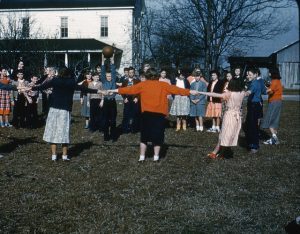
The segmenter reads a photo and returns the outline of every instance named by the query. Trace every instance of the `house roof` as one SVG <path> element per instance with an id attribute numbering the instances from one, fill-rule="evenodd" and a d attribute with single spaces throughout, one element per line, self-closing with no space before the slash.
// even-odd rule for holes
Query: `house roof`
<path id="1" fill-rule="evenodd" d="M 7 52 L 7 51 L 14 52 L 18 51 L 27 52 L 63 52 L 61 53 L 70 52 L 102 52 L 102 49 L 109 44 L 104 43 L 95 39 L 22 39 L 16 40 L 6 39 L 4 40 L 0 40 L 0 51 Z M 115 53 L 119 54 L 123 52 L 121 49 L 114 47 Z"/>
<path id="2" fill-rule="evenodd" d="M 299 40 L 296 41 L 290 44 L 285 46 L 282 48 L 278 50 L 273 52 L 272 54 L 276 54 L 294 45 L 300 42 L 299 41 Z"/>
<path id="3" fill-rule="evenodd" d="M 86 7 L 84 8 L 91 7 L 134 7 L 135 5 L 135 0 L 0 0 L 0 9 L 17 9 L 40 8 L 77 8 Z"/>

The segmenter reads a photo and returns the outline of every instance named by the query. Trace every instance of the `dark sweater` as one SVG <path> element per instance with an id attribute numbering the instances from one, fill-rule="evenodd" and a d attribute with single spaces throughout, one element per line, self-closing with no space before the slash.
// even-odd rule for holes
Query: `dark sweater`
<path id="1" fill-rule="evenodd" d="M 216 84 L 215 85 L 213 90 L 211 90 L 212 82 L 213 82 L 212 79 L 209 83 L 208 87 L 207 88 L 207 92 L 212 92 L 221 94 L 222 93 L 223 93 L 224 88 L 224 84 L 223 80 L 218 80 Z M 212 98 L 212 102 L 215 103 L 221 103 L 221 98 L 213 97 Z M 210 101 L 210 97 L 208 95 L 207 100 L 208 101 Z"/>
<path id="2" fill-rule="evenodd" d="M 77 85 L 75 80 L 73 77 L 67 78 L 63 78 L 55 77 L 49 81 L 42 84 L 38 86 L 33 87 L 32 90 L 42 90 L 47 89 L 51 87 L 53 87 L 52 95 L 51 96 L 49 106 L 53 108 L 58 109 L 70 111 L 72 111 L 73 99 L 74 92 L 75 90 L 79 90 L 91 93 L 97 93 L 98 90 L 92 89 L 90 89 L 84 86 Z"/>

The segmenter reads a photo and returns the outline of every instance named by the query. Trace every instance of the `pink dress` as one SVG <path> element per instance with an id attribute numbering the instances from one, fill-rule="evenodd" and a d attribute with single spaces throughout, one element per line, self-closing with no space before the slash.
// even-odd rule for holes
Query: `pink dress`
<path id="1" fill-rule="evenodd" d="M 233 92 L 227 91 L 231 94 L 229 98 L 226 102 L 226 107 L 223 119 L 221 131 L 219 137 L 221 146 L 237 146 L 238 138 L 241 127 L 242 122 L 241 117 L 241 107 L 243 100 L 245 96 L 245 92 L 244 91 L 240 92 Z"/>

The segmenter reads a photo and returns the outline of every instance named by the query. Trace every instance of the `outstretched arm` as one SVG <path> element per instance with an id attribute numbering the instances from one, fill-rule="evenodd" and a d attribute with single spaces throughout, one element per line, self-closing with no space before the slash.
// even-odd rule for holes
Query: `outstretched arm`
<path id="1" fill-rule="evenodd" d="M 221 93 L 223 94 L 208 92 L 199 92 L 199 94 L 200 94 L 212 97 L 221 98 L 226 98 L 228 94 L 229 93 Z"/>

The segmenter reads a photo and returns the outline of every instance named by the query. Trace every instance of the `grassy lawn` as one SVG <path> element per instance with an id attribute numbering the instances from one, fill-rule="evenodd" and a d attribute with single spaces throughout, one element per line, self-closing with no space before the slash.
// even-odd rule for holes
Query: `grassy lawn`
<path id="1" fill-rule="evenodd" d="M 300 90 L 298 89 L 284 89 L 283 92 L 284 95 L 300 95 Z"/>
<path id="2" fill-rule="evenodd" d="M 3 156 L 0 160 L 0 233 L 284 233 L 284 226 L 300 214 L 299 179 L 300 156 L 299 151 L 300 135 L 299 120 L 300 116 L 299 102 L 290 102 L 284 101 L 279 136 L 281 144 L 277 146 L 262 145 L 259 154 L 250 155 L 245 148 L 244 132 L 240 133 L 240 146 L 234 148 L 234 158 L 226 160 L 209 160 L 206 155 L 215 146 L 218 136 L 213 133 L 199 133 L 190 128 L 185 132 L 175 133 L 174 127 L 166 129 L 166 144 L 164 148 L 163 159 L 158 163 L 151 162 L 153 154 L 150 149 L 146 162 L 142 164 L 137 163 L 139 152 L 139 134 L 121 135 L 118 141 L 105 143 L 100 133 L 90 133 L 83 129 L 84 121 L 80 116 L 78 101 L 74 105 L 70 152 L 71 162 L 60 161 L 53 163 L 50 159 L 49 146 L 42 141 L 43 127 L 34 130 L 7 128 L 0 129 L 0 152 Z M 118 105 L 119 113 L 122 113 L 122 106 Z M 119 114 L 118 123 L 123 115 Z"/>

